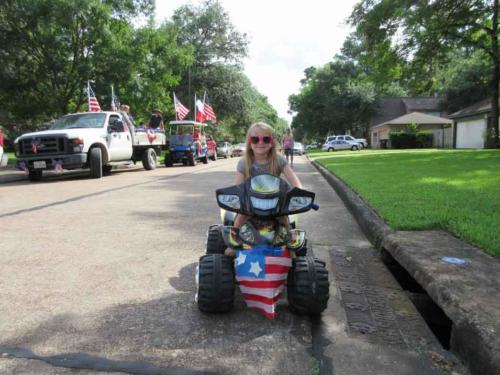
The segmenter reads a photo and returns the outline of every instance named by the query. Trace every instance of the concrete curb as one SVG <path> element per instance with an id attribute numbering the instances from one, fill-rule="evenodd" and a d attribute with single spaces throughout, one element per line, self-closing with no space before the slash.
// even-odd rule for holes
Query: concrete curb
<path id="1" fill-rule="evenodd" d="M 452 322 L 452 331 L 449 349 L 459 356 L 474 374 L 500 374 L 500 297 L 500 261 L 486 254 L 481 250 L 458 239 L 443 231 L 396 232 L 386 225 L 380 217 L 354 192 L 341 180 L 315 161 L 309 159 L 337 193 L 350 211 L 371 243 L 379 250 L 384 249 L 422 286 L 433 300 L 446 314 Z M 442 261 L 445 256 L 466 259 L 467 263 L 463 271 Z"/>
<path id="2" fill-rule="evenodd" d="M 23 172 L 8 168 L 0 168 L 0 184 L 5 183 L 15 182 L 17 181 L 26 180 L 27 178 L 25 174 Z"/>

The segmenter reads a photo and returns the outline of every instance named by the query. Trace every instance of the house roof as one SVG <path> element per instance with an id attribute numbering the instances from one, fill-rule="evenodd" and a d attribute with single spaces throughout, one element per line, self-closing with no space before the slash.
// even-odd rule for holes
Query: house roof
<path id="1" fill-rule="evenodd" d="M 440 111 L 441 98 L 437 97 L 415 97 L 413 98 L 400 98 L 403 102 L 407 109 L 407 113 L 415 112 L 432 111 Z"/>
<path id="2" fill-rule="evenodd" d="M 422 112 L 431 111 L 435 112 L 440 111 L 440 105 L 442 98 L 430 97 L 385 97 L 378 100 L 378 112 L 372 116 L 370 120 L 370 127 L 376 126 L 390 120 L 412 112 Z"/>
<path id="3" fill-rule="evenodd" d="M 445 118 L 426 114 L 418 112 L 413 112 L 382 123 L 374 126 L 372 128 L 380 127 L 386 125 L 403 125 L 410 124 L 414 123 L 418 125 L 427 124 L 437 125 L 440 124 L 452 124 L 453 122 L 452 120 Z"/>
<path id="4" fill-rule="evenodd" d="M 458 118 L 476 115 L 484 113 L 487 113 L 491 111 L 491 99 L 488 98 L 474 104 L 470 106 L 460 110 L 448 116 L 450 118 Z M 499 102 L 500 104 L 500 99 Z"/>

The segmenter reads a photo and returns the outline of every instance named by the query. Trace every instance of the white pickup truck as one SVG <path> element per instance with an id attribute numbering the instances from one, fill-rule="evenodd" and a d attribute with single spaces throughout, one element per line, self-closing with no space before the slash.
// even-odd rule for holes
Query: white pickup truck
<path id="1" fill-rule="evenodd" d="M 30 181 L 37 181 L 41 179 L 44 170 L 54 170 L 58 171 L 89 168 L 91 178 L 101 178 L 104 173 L 109 173 L 113 165 L 122 164 L 127 161 L 142 161 L 144 168 L 148 170 L 155 169 L 157 164 L 157 157 L 166 146 L 166 137 L 163 129 L 136 129 L 126 114 L 121 112 L 102 111 L 104 112 L 87 112 L 68 114 L 56 120 L 49 130 L 24 134 L 15 140 L 17 167 L 26 170 Z"/>

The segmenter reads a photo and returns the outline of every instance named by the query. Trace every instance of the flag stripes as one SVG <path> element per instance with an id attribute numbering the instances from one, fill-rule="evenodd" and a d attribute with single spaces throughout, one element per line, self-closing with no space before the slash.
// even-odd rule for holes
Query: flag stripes
<path id="1" fill-rule="evenodd" d="M 173 94 L 174 100 L 174 104 L 175 110 L 177 117 L 179 120 L 183 120 L 189 112 L 189 109 L 182 104 L 178 99 L 175 94 Z"/>
<path id="2" fill-rule="evenodd" d="M 275 308 L 282 295 L 284 284 L 287 278 L 288 272 L 292 265 L 292 260 L 288 251 L 281 251 L 274 248 L 268 249 L 255 249 L 238 251 L 235 261 L 236 269 L 236 279 L 239 283 L 239 288 L 248 307 L 255 309 L 271 319 L 276 318 Z M 277 250 L 282 256 L 276 256 Z M 273 256 L 269 256 L 265 254 L 273 254 Z"/>

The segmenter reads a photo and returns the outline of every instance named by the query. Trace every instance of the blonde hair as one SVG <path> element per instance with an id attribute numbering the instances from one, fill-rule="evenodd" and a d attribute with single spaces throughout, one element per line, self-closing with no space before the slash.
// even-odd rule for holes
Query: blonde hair
<path id="1" fill-rule="evenodd" d="M 244 155 L 245 165 L 245 169 L 244 173 L 245 179 L 250 177 L 250 173 L 252 164 L 254 159 L 254 154 L 251 145 L 250 137 L 252 132 L 257 129 L 270 134 L 273 139 L 271 148 L 268 155 L 269 163 L 269 167 L 270 173 L 274 175 L 279 177 L 279 168 L 277 152 L 277 145 L 276 141 L 275 132 L 273 128 L 266 123 L 262 122 L 258 122 L 251 125 L 247 132 L 246 137 L 246 150 Z"/>

